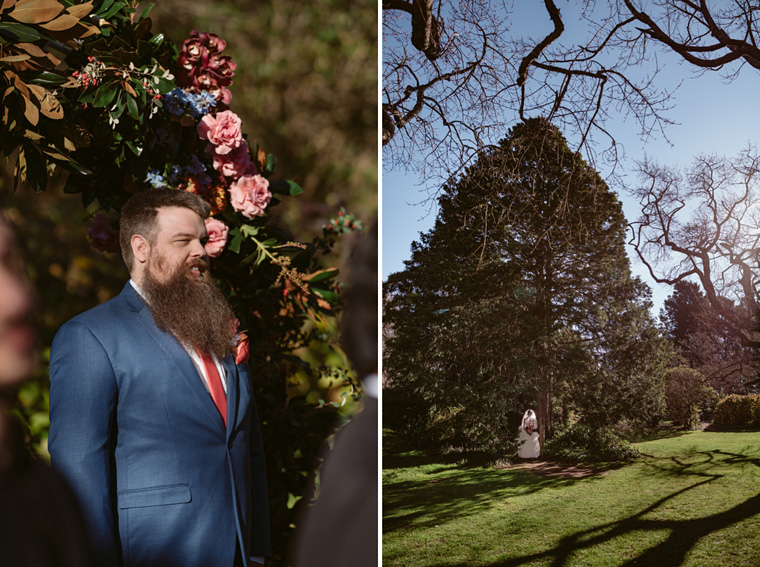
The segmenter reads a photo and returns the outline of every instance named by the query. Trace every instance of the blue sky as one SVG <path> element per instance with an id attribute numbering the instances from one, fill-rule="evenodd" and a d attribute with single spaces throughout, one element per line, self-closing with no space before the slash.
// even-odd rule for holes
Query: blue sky
<path id="1" fill-rule="evenodd" d="M 666 79 L 676 82 L 685 80 L 673 100 L 674 107 L 667 116 L 677 122 L 666 131 L 672 146 L 662 139 L 643 141 L 639 139 L 637 124 L 619 119 L 608 125 L 616 140 L 625 147 L 626 158 L 621 164 L 625 171 L 631 171 L 635 161 L 647 156 L 663 164 L 684 167 L 698 154 L 713 153 L 730 156 L 735 155 L 749 144 L 756 144 L 760 133 L 760 113 L 757 109 L 760 89 L 760 74 L 748 67 L 743 70 L 739 78 L 728 84 L 714 71 L 696 77 L 693 67 L 673 61 L 668 63 Z M 413 172 L 382 170 L 382 276 L 384 281 L 389 274 L 403 269 L 403 261 L 409 258 L 411 243 L 432 226 L 435 220 L 436 208 L 426 204 L 418 204 L 427 197 L 419 177 Z M 652 281 L 642 264 L 631 255 L 633 272 L 641 277 L 653 288 L 654 314 L 658 314 L 663 301 L 670 293 L 670 286 L 659 286 Z M 627 219 L 633 221 L 639 214 L 638 203 L 612 185 L 621 199 Z M 626 175 L 626 180 L 631 184 L 634 180 L 633 175 Z M 539 11 L 541 22 L 546 16 L 548 29 L 548 17 Z M 522 17 L 531 19 L 531 14 L 527 12 Z M 566 18 L 568 29 L 573 19 Z M 601 169 L 603 177 L 609 172 Z"/>

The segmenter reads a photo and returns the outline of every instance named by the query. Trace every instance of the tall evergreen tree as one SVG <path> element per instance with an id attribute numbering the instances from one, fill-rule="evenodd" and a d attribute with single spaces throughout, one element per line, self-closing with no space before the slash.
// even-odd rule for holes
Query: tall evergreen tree
<path id="1" fill-rule="evenodd" d="M 571 151 L 561 133 L 544 119 L 532 119 L 513 128 L 499 146 L 485 151 L 458 181 L 442 188 L 439 213 L 434 227 L 415 244 L 404 271 L 391 275 L 386 283 L 385 321 L 388 326 L 384 366 L 392 391 L 386 410 L 406 427 L 454 441 L 465 448 L 499 452 L 509 448 L 513 435 L 507 418 L 536 404 L 542 440 L 551 435 L 555 398 L 566 410 L 577 409 L 585 419 L 617 417 L 639 418 L 661 409 L 664 345 L 647 312 L 650 304 L 645 285 L 631 276 L 624 245 L 626 223 L 619 200 L 580 155 Z"/>

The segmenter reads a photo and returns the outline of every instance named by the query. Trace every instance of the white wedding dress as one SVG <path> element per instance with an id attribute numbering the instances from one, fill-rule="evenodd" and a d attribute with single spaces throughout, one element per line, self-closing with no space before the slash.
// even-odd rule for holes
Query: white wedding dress
<path id="1" fill-rule="evenodd" d="M 527 410 L 523 418 L 522 423 L 519 429 L 518 447 L 518 457 L 525 459 L 538 458 L 540 454 L 540 446 L 537 420 L 533 410 Z"/>

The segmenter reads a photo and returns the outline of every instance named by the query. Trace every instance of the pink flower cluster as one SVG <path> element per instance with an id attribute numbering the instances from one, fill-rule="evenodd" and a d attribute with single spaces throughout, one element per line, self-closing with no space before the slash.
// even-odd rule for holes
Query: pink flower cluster
<path id="1" fill-rule="evenodd" d="M 214 258 L 220 256 L 225 247 L 227 242 L 229 230 L 228 226 L 216 219 L 212 218 L 205 219 L 205 223 L 209 238 L 205 246 L 206 252 L 208 256 Z"/>
<path id="2" fill-rule="evenodd" d="M 235 210 L 241 213 L 246 217 L 250 219 L 263 214 L 272 197 L 269 187 L 269 183 L 267 179 L 260 175 L 244 175 L 230 185 L 230 202 Z"/>
<path id="3" fill-rule="evenodd" d="M 242 135 L 240 118 L 233 112 L 226 110 L 213 115 L 209 114 L 203 117 L 197 127 L 197 132 L 200 138 L 208 141 L 207 150 L 213 160 L 213 167 L 227 177 L 237 178 L 247 174 L 256 174 L 257 172 L 248 150 L 248 144 Z"/>
<path id="4" fill-rule="evenodd" d="M 177 79 L 180 86 L 188 88 L 192 91 L 210 91 L 219 102 L 227 106 L 231 99 L 231 92 L 226 88 L 232 84 L 237 64 L 227 55 L 220 55 L 226 46 L 226 42 L 214 34 L 198 32 L 194 29 L 185 41 L 177 59 L 178 66 Z"/>

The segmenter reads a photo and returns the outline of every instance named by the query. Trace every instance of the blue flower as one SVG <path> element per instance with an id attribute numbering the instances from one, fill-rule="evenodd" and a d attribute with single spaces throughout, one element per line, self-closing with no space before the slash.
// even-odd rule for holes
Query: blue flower
<path id="1" fill-rule="evenodd" d="M 180 116 L 186 112 L 189 102 L 188 95 L 182 88 L 177 88 L 164 96 L 164 101 L 168 111 L 175 116 Z"/>
<path id="2" fill-rule="evenodd" d="M 171 172 L 169 176 L 169 181 L 172 185 L 176 185 L 180 179 L 181 174 L 182 170 L 179 165 L 172 165 Z"/>
<path id="3" fill-rule="evenodd" d="M 191 175 L 198 176 L 206 172 L 206 168 L 204 164 L 200 161 L 196 154 L 192 155 L 190 163 L 184 168 L 184 173 Z"/>
<path id="4" fill-rule="evenodd" d="M 145 181 L 149 184 L 154 188 L 162 188 L 167 186 L 166 181 L 162 175 L 156 170 L 152 170 L 147 173 Z"/>
<path id="5" fill-rule="evenodd" d="M 203 91 L 198 93 L 192 93 L 188 95 L 189 102 L 194 112 L 195 117 L 201 116 L 209 113 L 211 109 L 215 107 L 217 102 L 213 94 L 207 91 Z"/>

